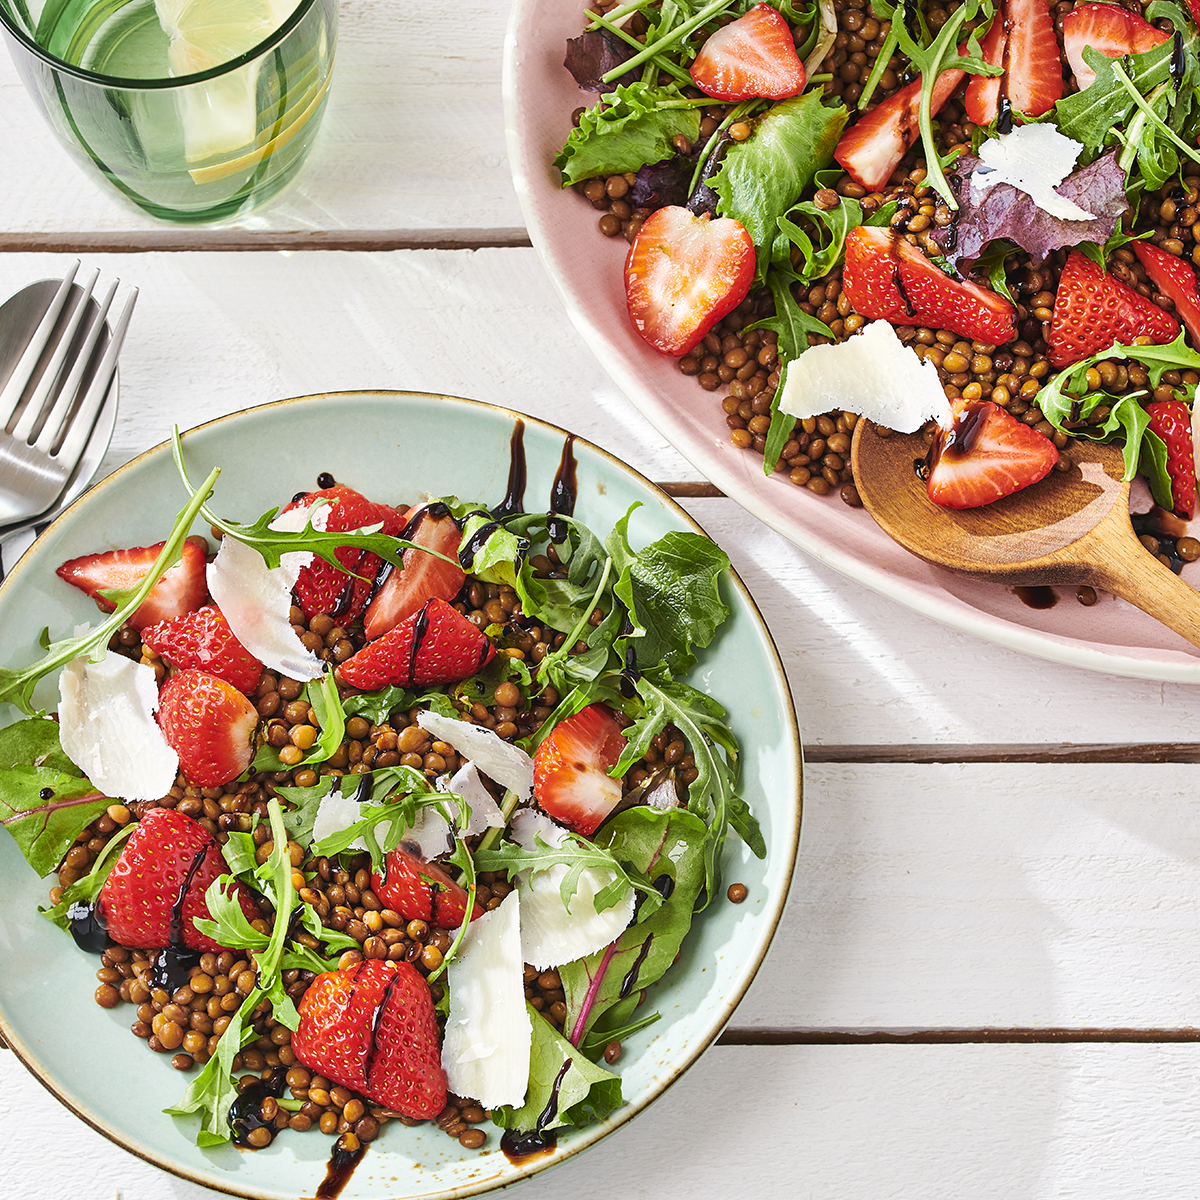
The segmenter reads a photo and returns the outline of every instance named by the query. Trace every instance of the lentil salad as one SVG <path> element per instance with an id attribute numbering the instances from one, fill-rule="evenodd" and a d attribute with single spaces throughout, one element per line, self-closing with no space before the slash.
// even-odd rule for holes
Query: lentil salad
<path id="1" fill-rule="evenodd" d="M 1070 241 L 1031 249 L 997 237 L 976 257 L 952 262 L 954 240 L 979 219 L 969 205 L 955 202 L 953 164 L 1014 123 L 1011 109 L 986 126 L 969 120 L 961 89 L 952 94 L 879 186 L 863 186 L 829 154 L 810 164 L 804 186 L 785 197 L 767 195 L 767 220 L 788 236 L 764 243 L 757 230 L 758 273 L 747 295 L 678 360 L 681 373 L 718 395 L 733 446 L 765 456 L 765 469 L 822 496 L 836 492 L 852 507 L 859 504 L 847 453 L 858 414 L 838 409 L 797 420 L 777 408 L 785 366 L 810 345 L 842 341 L 866 325 L 843 288 L 842 252 L 848 227 L 881 224 L 952 274 L 975 279 L 1012 303 L 1015 338 L 997 345 L 933 324 L 895 322 L 899 340 L 935 366 L 951 401 L 992 402 L 1063 450 L 1076 435 L 1125 439 L 1127 470 L 1142 468 L 1160 510 L 1142 540 L 1174 564 L 1194 559 L 1200 547 L 1169 514 L 1192 515 L 1174 496 L 1164 440 L 1132 408 L 1181 400 L 1189 408 L 1200 376 L 1200 360 L 1183 339 L 1139 359 L 1135 336 L 1059 371 L 1047 350 L 1063 268 L 1077 250 Z M 598 109 L 575 111 L 575 130 L 557 161 L 566 183 L 600 211 L 599 232 L 635 241 L 645 219 L 664 201 L 746 220 L 743 200 L 722 176 L 721 157 L 742 149 L 745 164 L 773 112 L 796 101 L 713 102 L 687 79 L 686 68 L 712 30 L 746 13 L 748 5 L 707 6 L 705 22 L 681 41 L 671 36 L 688 6 L 599 5 L 584 15 L 595 18 L 583 40 L 605 38 L 610 57 L 589 74 L 567 59 L 581 85 L 602 95 Z M 973 29 L 986 31 L 994 6 L 911 6 L 903 38 L 892 25 L 890 6 L 838 0 L 830 9 L 836 25 L 823 30 L 816 8 L 780 5 L 809 73 L 809 90 L 853 132 L 868 92 L 867 117 L 921 79 L 940 30 L 957 21 L 950 47 Z M 1076 243 L 1106 264 L 1106 275 L 1164 312 L 1189 319 L 1142 261 L 1138 239 L 1185 265 L 1191 264 L 1200 168 L 1187 144 L 1151 160 L 1170 140 L 1133 101 L 1086 148 L 1084 158 L 1110 159 L 1123 169 L 1121 202 L 1129 209 L 1100 243 Z M 1133 81 L 1163 111 L 1184 134 L 1195 129 L 1192 18 L 1179 7 L 1131 4 L 1157 34 L 1159 49 L 1122 58 Z M 618 135 L 640 124 L 644 136 L 666 91 L 699 115 L 693 132 L 667 138 L 669 158 L 622 162 Z M 1078 114 L 1094 89 L 1079 89 L 1072 69 L 1060 64 L 1063 101 L 1051 116 L 1075 135 L 1085 126 Z M 627 60 L 645 46 L 641 113 L 623 126 L 621 104 L 629 106 Z M 1183 63 L 1177 87 L 1148 86 L 1150 63 L 1166 79 L 1169 57 Z M 1118 153 L 1110 148 L 1131 118 L 1142 141 Z M 1048 9 L 1056 38 L 1075 6 L 1062 2 Z M 605 157 L 625 169 L 576 178 Z M 830 40 L 819 58 L 805 55 L 828 33 Z M 683 190 L 667 190 L 673 163 Z M 844 137 L 837 131 L 827 141 L 832 152 Z M 903 39 L 917 47 L 913 58 L 902 52 Z M 926 151 L 939 152 L 931 174 Z"/>
<path id="2" fill-rule="evenodd" d="M 261 755 L 278 770 L 255 769 L 248 779 L 203 789 L 181 776 L 168 794 L 157 801 L 109 804 L 83 828 L 61 863 L 54 899 L 83 880 L 110 843 L 146 813 L 166 807 L 200 823 L 216 837 L 249 837 L 257 866 L 295 876 L 299 897 L 320 920 L 321 932 L 298 933 L 296 944 L 324 955 L 341 944 L 353 947 L 334 959 L 410 961 L 421 974 L 438 980 L 456 945 L 455 935 L 421 921 L 405 920 L 382 903 L 371 885 L 369 857 L 351 854 L 307 855 L 304 839 L 280 838 L 275 820 L 289 804 L 287 796 L 345 776 L 365 778 L 403 769 L 429 779 L 454 773 L 462 756 L 414 722 L 419 708 L 392 703 L 398 698 L 345 691 L 344 733 L 322 761 L 311 753 L 327 714 L 301 682 L 267 670 L 253 690 L 254 706 L 263 723 Z M 465 719 L 509 742 L 529 739 L 566 697 L 575 659 L 608 646 L 619 629 L 611 583 L 587 594 L 613 607 L 605 619 L 584 621 L 574 644 L 563 647 L 567 634 L 525 617 L 514 586 L 471 578 L 456 603 L 467 620 L 501 642 L 505 675 L 489 679 L 489 696 L 466 705 Z M 96 999 L 104 1006 L 129 1002 L 138 1008 L 133 1032 L 184 1070 L 213 1058 L 221 1034 L 259 986 L 258 955 L 226 951 L 201 955 L 186 984 L 173 988 L 154 986 L 152 954 L 118 945 L 104 951 Z M 277 1129 L 316 1127 L 342 1135 L 347 1148 L 374 1138 L 382 1121 L 403 1119 L 294 1062 L 288 1029 L 257 1008 L 252 1036 L 237 1055 L 237 1068 L 259 1074 L 257 1082 L 247 1080 L 255 1111 L 239 1113 L 247 1145 L 267 1144 Z M 633 730 L 626 716 L 621 718 L 642 750 L 621 785 L 626 795 L 665 778 L 673 791 L 686 790 L 707 770 L 714 749 L 702 735 L 704 763 L 697 768 L 695 755 L 673 722 Z M 362 640 L 361 628 L 320 613 L 310 617 L 297 608 L 288 617 L 304 644 L 330 665 L 347 661 Z M 527 968 L 523 984 L 527 1000 L 558 1032 L 569 1009 L 577 1025 L 580 1011 L 556 970 Z M 436 1121 L 470 1149 L 482 1145 L 482 1107 L 451 1095 Z M 125 623 L 111 640 L 114 651 L 143 661 L 160 679 L 175 672 Z M 530 558 L 529 576 L 551 590 L 567 586 L 567 572 L 555 542 Z M 495 911 L 511 889 L 506 870 L 481 870 L 473 887 L 480 908 Z M 563 688 L 532 686 L 517 664 L 547 661 L 566 671 Z M 281 972 L 282 991 L 298 1000 L 309 985 L 313 971 L 289 967 Z M 566 542 L 582 561 L 581 540 L 594 552 L 600 543 L 563 515 Z M 547 519 L 508 514 L 508 524 L 544 533 Z M 612 1037 L 594 1046 L 595 1057 L 614 1062 L 620 1049 Z M 621 678 L 636 693 L 642 681 L 623 659 Z M 608 699 L 627 708 L 633 699 L 618 688 Z M 655 687 L 652 663 L 642 689 Z M 667 695 L 676 692 L 671 680 L 660 678 Z"/>

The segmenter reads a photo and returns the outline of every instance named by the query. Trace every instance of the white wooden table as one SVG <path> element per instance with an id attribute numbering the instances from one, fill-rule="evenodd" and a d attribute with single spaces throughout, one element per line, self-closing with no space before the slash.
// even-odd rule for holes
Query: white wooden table
<path id="1" fill-rule="evenodd" d="M 803 837 L 789 909 L 767 963 L 719 1044 L 656 1106 L 600 1148 L 523 1187 L 525 1197 L 811 1197 L 823 1200 L 1194 1197 L 1200 1171 L 1200 811 L 1196 692 L 1186 685 L 1143 682 L 1043 663 L 949 630 L 831 573 L 721 497 L 685 503 L 731 555 L 777 638 L 796 700 L 808 761 Z M 431 390 L 490 400 L 572 427 L 660 482 L 695 481 L 695 472 L 640 419 L 573 332 L 527 240 L 509 179 L 500 108 L 500 57 L 506 6 L 481 0 L 344 0 L 337 76 L 324 129 L 301 181 L 282 204 L 234 229 L 172 231 L 131 214 L 82 176 L 44 129 L 5 57 L 0 63 L 0 296 L 60 269 L 68 252 L 140 286 L 143 296 L 122 358 L 122 407 L 108 469 L 164 438 L 167 430 L 287 395 L 360 388 Z M 215 1194 L 162 1173 L 106 1142 L 62 1108 L 9 1056 L 0 1054 L 4 1192 L 28 1200 L 196 1200 Z"/>

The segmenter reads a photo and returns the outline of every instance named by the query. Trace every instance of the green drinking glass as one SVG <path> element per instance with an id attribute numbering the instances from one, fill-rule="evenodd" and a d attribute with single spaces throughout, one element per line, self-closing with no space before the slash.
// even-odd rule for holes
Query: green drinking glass
<path id="1" fill-rule="evenodd" d="M 266 202 L 294 177 L 315 138 L 326 100 L 336 49 L 337 0 L 73 0 L 0 0 L 0 27 L 22 80 L 61 143 L 87 169 L 96 171 L 126 199 L 154 217 L 175 223 L 202 223 L 230 219 Z"/>

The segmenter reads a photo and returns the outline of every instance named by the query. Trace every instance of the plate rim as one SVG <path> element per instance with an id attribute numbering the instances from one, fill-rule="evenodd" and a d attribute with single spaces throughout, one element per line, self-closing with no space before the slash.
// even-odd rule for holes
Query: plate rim
<path id="1" fill-rule="evenodd" d="M 778 894 L 772 897 L 756 953 L 741 965 L 736 993 L 722 997 L 698 1042 L 683 1060 L 671 1062 L 669 1076 L 636 1100 L 628 1101 L 602 1121 L 581 1127 L 560 1155 L 513 1165 L 513 1172 L 434 1192 L 420 1192 L 421 1200 L 457 1200 L 507 1187 L 561 1165 L 611 1135 L 656 1102 L 714 1045 L 759 972 L 786 912 L 799 850 L 804 806 L 804 764 L 802 740 L 790 684 L 774 638 L 748 588 L 731 564 L 726 575 L 757 630 L 785 705 L 780 718 L 790 737 L 787 752 L 795 774 L 795 802 L 784 810 L 794 817 L 771 845 L 783 847 Z M 252 405 L 181 431 L 181 437 L 236 421 L 248 414 L 305 403 L 374 397 L 439 401 L 480 409 L 571 440 L 641 483 L 680 523 L 709 538 L 702 526 L 672 497 L 637 470 L 597 444 L 550 421 L 497 404 L 443 393 L 370 388 L 312 393 Z M 69 1090 L 52 1077 L 0 1008 L 0 1035 L 18 1060 L 42 1086 L 79 1119 L 108 1140 L 156 1168 L 200 1186 L 248 1200 L 272 1200 L 277 1193 L 238 1190 L 213 1175 L 189 1169 L 185 1164 L 163 1162 L 125 1138 L 122 1133 L 69 1094 Z M 80 507 L 104 503 L 106 491 L 119 483 L 123 476 L 146 459 L 171 452 L 171 439 L 165 439 L 121 465 L 82 494 L 45 529 L 47 533 L 70 522 Z M 0 583 L 0 597 L 12 589 L 40 558 L 27 552 Z"/>
<path id="2" fill-rule="evenodd" d="M 1083 669 L 1165 682 L 1200 683 L 1200 659 L 1182 651 L 1148 647 L 1145 656 L 1134 653 L 1135 647 L 1113 647 L 1038 630 L 976 608 L 940 585 L 936 593 L 898 579 L 861 556 L 849 553 L 795 525 L 762 504 L 762 488 L 772 483 L 756 461 L 747 473 L 716 453 L 704 458 L 688 441 L 686 424 L 661 408 L 641 381 L 634 364 L 622 347 L 609 340 L 588 318 L 569 289 L 534 202 L 536 181 L 531 168 L 532 153 L 521 134 L 520 56 L 529 48 L 523 36 L 541 0 L 513 0 L 504 42 L 501 87 L 506 144 L 513 184 L 531 242 L 572 324 L 607 373 L 635 407 L 692 466 L 750 514 L 807 553 L 856 582 L 939 623 L 1033 657 Z"/>

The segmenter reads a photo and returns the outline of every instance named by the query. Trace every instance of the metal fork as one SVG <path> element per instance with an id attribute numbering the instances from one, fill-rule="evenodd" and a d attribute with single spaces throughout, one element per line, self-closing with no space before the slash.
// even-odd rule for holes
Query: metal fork
<path id="1" fill-rule="evenodd" d="M 100 337 L 119 281 L 113 281 L 98 309 L 90 301 L 99 271 L 82 287 L 72 287 L 78 261 L 65 277 L 0 394 L 0 527 L 46 512 L 56 503 L 85 451 L 96 419 L 111 382 L 138 292 L 132 290 L 105 346 L 100 347 Z M 75 291 L 75 303 L 65 320 L 61 320 L 68 297 Z"/>

